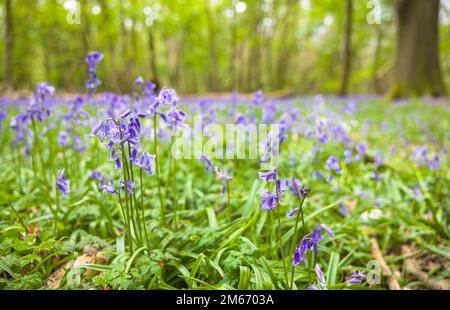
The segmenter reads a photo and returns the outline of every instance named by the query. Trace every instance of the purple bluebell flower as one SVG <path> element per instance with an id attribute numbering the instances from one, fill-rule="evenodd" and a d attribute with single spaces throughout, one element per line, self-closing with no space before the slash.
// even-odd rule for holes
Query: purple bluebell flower
<path id="1" fill-rule="evenodd" d="M 184 123 L 184 120 L 186 116 L 186 114 L 183 110 L 179 109 L 175 106 L 173 106 L 169 111 L 167 114 L 161 114 L 163 121 L 167 124 L 168 128 L 175 128 L 184 127 L 188 126 Z"/>
<path id="2" fill-rule="evenodd" d="M 229 181 L 233 180 L 233 178 L 229 173 L 228 171 L 225 171 L 219 167 L 215 166 L 214 169 L 217 179 L 221 181 L 222 183 L 222 185 L 221 194 L 224 195 Z"/>
<path id="3" fill-rule="evenodd" d="M 286 214 L 286 217 L 290 218 L 291 220 L 295 214 L 299 211 L 299 208 L 298 207 L 290 211 Z"/>
<path id="4" fill-rule="evenodd" d="M 293 266 L 296 266 L 303 262 L 308 260 L 304 256 L 306 252 L 310 251 L 311 249 L 314 251 L 314 255 L 317 256 L 318 254 L 318 244 L 323 238 L 322 231 L 326 231 L 329 236 L 332 237 L 334 236 L 333 232 L 324 224 L 316 226 L 316 229 L 313 229 L 310 234 L 304 236 L 301 241 L 299 245 L 294 252 L 293 262 Z"/>
<path id="5" fill-rule="evenodd" d="M 258 172 L 259 176 L 260 179 L 267 183 L 271 181 L 275 181 L 274 182 L 278 179 L 277 172 L 275 168 L 273 168 L 273 169 L 267 172 Z"/>
<path id="6" fill-rule="evenodd" d="M 64 169 L 63 169 L 59 171 L 59 174 L 57 178 L 57 184 L 56 182 L 57 188 L 57 189 L 61 191 L 64 196 L 69 195 L 70 193 L 70 180 L 67 179 L 64 172 Z"/>
<path id="7" fill-rule="evenodd" d="M 104 193 L 108 193 L 117 194 L 118 192 L 112 187 L 107 185 L 103 185 L 102 188 Z"/>
<path id="8" fill-rule="evenodd" d="M 199 160 L 199 161 L 204 163 L 205 165 L 205 171 L 208 172 L 213 172 L 213 167 L 212 162 L 207 155 L 202 155 Z"/>
<path id="9" fill-rule="evenodd" d="M 130 180 L 127 180 L 127 187 L 126 185 L 129 196 L 133 194 L 133 190 L 136 186 L 136 184 Z M 124 181 L 122 178 L 120 181 L 120 188 L 123 190 L 125 190 Z"/>
<path id="10" fill-rule="evenodd" d="M 0 111 L 0 130 L 4 129 L 3 128 L 2 126 L 3 120 L 7 117 L 7 113 L 4 111 Z"/>
<path id="11" fill-rule="evenodd" d="M 356 271 L 351 275 L 351 279 L 350 279 L 345 282 L 349 285 L 357 284 L 361 284 L 366 278 L 367 277 L 364 271 Z"/>
<path id="12" fill-rule="evenodd" d="M 257 90 L 254 94 L 254 100 L 253 98 L 252 103 L 256 106 L 260 106 L 264 101 L 264 94 L 262 90 Z"/>
<path id="13" fill-rule="evenodd" d="M 424 197 L 423 196 L 422 188 L 419 182 L 416 182 L 416 184 L 414 188 L 412 188 L 412 193 L 413 191 L 414 196 L 416 199 L 420 199 Z"/>
<path id="14" fill-rule="evenodd" d="M 374 152 L 374 157 L 375 163 L 378 167 L 379 166 L 383 165 L 384 161 L 383 155 L 382 154 L 380 150 L 378 149 L 377 148 Z"/>
<path id="15" fill-rule="evenodd" d="M 323 180 L 324 178 L 322 174 L 318 171 L 313 171 L 312 175 L 313 177 L 314 178 L 318 180 Z"/>
<path id="16" fill-rule="evenodd" d="M 426 162 L 428 166 L 429 170 L 433 171 L 438 169 L 440 165 L 440 159 L 438 155 L 434 155 L 431 160 L 426 160 Z"/>
<path id="17" fill-rule="evenodd" d="M 302 262 L 307 261 L 307 257 L 306 259 L 305 254 L 309 249 L 309 240 L 308 236 L 304 236 L 299 245 L 294 251 L 294 253 L 292 263 L 293 266 L 297 266 L 301 264 Z"/>
<path id="18" fill-rule="evenodd" d="M 129 116 L 132 112 L 130 109 L 127 109 L 120 114 L 120 118 L 125 118 Z"/>
<path id="19" fill-rule="evenodd" d="M 153 175 L 155 172 L 154 167 L 154 163 L 155 155 L 150 154 L 147 152 L 143 152 L 139 158 L 136 162 L 136 165 L 140 167 L 147 172 L 148 175 Z"/>
<path id="20" fill-rule="evenodd" d="M 159 104 L 168 105 L 174 107 L 178 106 L 179 99 L 178 95 L 174 89 L 164 88 L 160 91 L 160 92 L 156 100 Z"/>
<path id="21" fill-rule="evenodd" d="M 367 151 L 367 145 L 365 144 L 359 144 L 356 146 L 356 150 L 358 154 L 357 157 L 357 159 L 359 159 L 363 158 Z"/>
<path id="22" fill-rule="evenodd" d="M 58 138 L 58 142 L 60 146 L 64 147 L 68 144 L 69 140 L 69 135 L 66 131 L 62 131 L 61 133 L 60 131 Z"/>
<path id="23" fill-rule="evenodd" d="M 98 77 L 96 71 L 96 66 L 103 58 L 103 54 L 97 51 L 95 51 L 90 53 L 86 56 L 85 60 L 88 65 L 89 79 L 86 83 L 86 88 L 87 88 L 89 92 L 89 96 L 92 96 L 93 90 L 97 87 L 102 83 L 100 79 Z"/>
<path id="24" fill-rule="evenodd" d="M 304 194 L 302 189 L 302 185 L 299 180 L 293 177 L 292 177 L 290 185 L 290 188 L 295 197 L 299 198 L 299 199 L 303 197 Z"/>
<path id="25" fill-rule="evenodd" d="M 341 170 L 338 157 L 332 155 L 330 156 L 329 156 L 326 162 L 325 168 L 329 170 L 333 170 L 338 174 L 342 173 L 341 172 Z"/>
<path id="26" fill-rule="evenodd" d="M 90 70 L 94 70 L 97 63 L 98 64 L 103 58 L 103 54 L 97 51 L 95 51 L 88 53 L 85 59 L 85 60 L 88 65 Z"/>
<path id="27" fill-rule="evenodd" d="M 346 149 L 344 152 L 345 160 L 344 160 L 346 164 L 349 164 L 353 162 L 354 161 L 353 154 L 353 150 L 351 149 Z"/>
<path id="28" fill-rule="evenodd" d="M 324 230 L 329 236 L 330 238 L 334 237 L 334 234 L 330 228 L 325 224 L 320 224 L 319 227 L 320 225 L 320 229 Z"/>
<path id="29" fill-rule="evenodd" d="M 116 170 L 120 170 L 122 167 L 122 162 L 120 158 L 121 157 L 117 157 L 114 159 L 115 163 Z"/>
<path id="30" fill-rule="evenodd" d="M 263 190 L 260 190 L 261 199 L 260 200 L 262 209 L 265 211 L 269 211 L 275 209 L 277 206 L 277 195 L 276 193 L 272 193 L 266 190 L 262 189 Z"/>
<path id="31" fill-rule="evenodd" d="M 382 180 L 384 177 L 384 175 L 379 173 L 378 169 L 375 169 L 372 176 L 371 177 L 373 180 L 378 181 Z"/>
<path id="32" fill-rule="evenodd" d="M 348 207 L 344 204 L 343 203 L 339 204 L 339 212 L 343 217 L 347 217 L 349 213 Z"/>

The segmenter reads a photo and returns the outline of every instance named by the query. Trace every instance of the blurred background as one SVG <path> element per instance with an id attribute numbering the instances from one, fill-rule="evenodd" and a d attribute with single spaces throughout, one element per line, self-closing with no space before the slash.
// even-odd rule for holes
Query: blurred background
<path id="1" fill-rule="evenodd" d="M 104 83 L 99 89 L 122 93 L 131 91 L 134 79 L 139 76 L 155 81 L 161 86 L 170 86 L 185 94 L 221 93 L 235 90 L 245 93 L 259 89 L 284 95 L 297 94 L 389 94 L 394 97 L 414 95 L 446 95 L 450 85 L 450 0 L 256 0 L 39 0 L 0 0 L 1 54 L 0 88 L 3 94 L 13 91 L 28 91 L 41 81 L 48 81 L 61 91 L 74 92 L 84 91 L 87 78 L 87 66 L 83 57 L 90 51 L 97 50 L 106 55 L 97 72 Z"/>

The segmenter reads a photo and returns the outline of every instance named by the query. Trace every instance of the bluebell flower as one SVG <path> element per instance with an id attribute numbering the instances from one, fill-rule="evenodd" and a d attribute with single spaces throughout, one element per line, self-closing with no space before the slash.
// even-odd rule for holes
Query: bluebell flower
<path id="1" fill-rule="evenodd" d="M 224 195 L 229 181 L 233 180 L 233 178 L 229 173 L 228 171 L 225 171 L 219 167 L 215 166 L 214 169 L 216 176 L 216 178 L 222 182 L 222 185 L 221 194 Z"/>
<path id="2" fill-rule="evenodd" d="M 293 266 L 297 266 L 301 264 L 302 262 L 307 261 L 307 258 L 305 256 L 306 253 L 309 249 L 309 244 L 310 240 L 309 240 L 308 236 L 304 236 L 301 241 L 298 247 L 295 248 L 293 257 L 292 264 Z"/>
<path id="3" fill-rule="evenodd" d="M 316 227 L 316 229 L 313 229 L 310 234 L 303 236 L 303 237 L 298 247 L 295 249 L 293 259 L 293 266 L 296 266 L 300 264 L 304 261 L 307 261 L 307 259 L 304 254 L 312 249 L 314 251 L 314 255 L 318 256 L 318 243 L 323 239 L 322 230 L 326 231 L 329 236 L 332 237 L 334 236 L 333 232 L 325 224 L 321 224 Z"/>
<path id="4" fill-rule="evenodd" d="M 150 154 L 147 152 L 143 152 L 139 158 L 139 159 L 136 160 L 136 165 L 140 167 L 147 172 L 148 175 L 153 175 L 155 172 L 154 167 L 154 163 L 155 155 Z"/>
<path id="5" fill-rule="evenodd" d="M 102 188 L 104 193 L 110 193 L 117 194 L 118 192 L 112 187 L 107 185 L 103 185 Z"/>
<path id="6" fill-rule="evenodd" d="M 273 168 L 273 169 L 267 172 L 258 172 L 259 176 L 260 179 L 267 183 L 271 181 L 275 181 L 274 182 L 278 179 L 277 172 L 275 168 Z"/>
<path id="7" fill-rule="evenodd" d="M 326 162 L 325 168 L 329 170 L 333 170 L 338 174 L 342 173 L 341 172 L 340 163 L 339 165 L 339 160 L 336 156 L 330 155 L 332 156 L 329 156 Z"/>
<path id="8" fill-rule="evenodd" d="M 174 89 L 164 88 L 160 91 L 160 92 L 158 96 L 155 101 L 159 102 L 158 103 L 158 104 L 162 104 L 172 106 L 174 107 L 178 105 L 179 99 L 179 98 L 175 90 Z"/>
<path id="9" fill-rule="evenodd" d="M 175 128 L 184 127 L 188 126 L 184 123 L 184 120 L 186 116 L 186 114 L 183 110 L 179 109 L 175 106 L 173 106 L 166 115 L 161 113 L 161 116 L 164 122 L 167 124 L 168 128 Z"/>
<path id="10" fill-rule="evenodd" d="M 69 140 L 69 135 L 66 131 L 62 131 L 61 133 L 60 131 L 58 138 L 58 142 L 60 146 L 64 147 L 68 144 Z"/>
<path id="11" fill-rule="evenodd" d="M 287 213 L 286 212 L 286 217 L 290 218 L 291 220 L 295 214 L 299 211 L 299 207 L 296 208 L 292 210 Z"/>
<path id="12" fill-rule="evenodd" d="M 212 162 L 207 155 L 202 155 L 199 160 L 199 161 L 204 163 L 205 165 L 205 171 L 207 172 L 211 172 L 213 171 L 213 167 Z"/>
<path id="13" fill-rule="evenodd" d="M 361 284 L 366 278 L 367 277 L 364 271 L 355 271 L 351 276 L 351 278 L 345 282 L 349 285 L 357 284 Z"/>
<path id="14" fill-rule="evenodd" d="M 383 179 L 384 177 L 384 175 L 379 173 L 378 169 L 375 169 L 372 176 L 371 177 L 373 180 L 378 181 Z"/>
<path id="15" fill-rule="evenodd" d="M 380 150 L 378 149 L 377 148 L 374 152 L 374 157 L 375 163 L 378 167 L 379 166 L 383 165 L 384 161 L 383 155 L 382 154 Z"/>
<path id="16" fill-rule="evenodd" d="M 429 170 L 433 171 L 438 169 L 440 165 L 440 159 L 438 155 L 434 155 L 431 160 L 426 160 L 426 162 L 428 166 Z"/>
<path id="17" fill-rule="evenodd" d="M 136 186 L 136 184 L 130 180 L 127 180 L 127 187 L 126 185 L 129 196 L 133 194 L 133 190 Z M 124 181 L 122 178 L 120 181 L 120 188 L 123 190 L 125 190 Z"/>
<path id="18" fill-rule="evenodd" d="M 272 193 L 266 190 L 263 189 L 259 191 L 261 196 L 260 200 L 261 206 L 264 211 L 268 211 L 272 210 L 276 208 L 278 204 L 277 199 L 277 195 L 276 193 Z"/>
<path id="19" fill-rule="evenodd" d="M 59 172 L 59 176 L 57 177 L 57 181 L 56 186 L 57 184 L 57 189 L 61 191 L 64 196 L 68 195 L 70 192 L 70 180 L 67 179 L 65 175 L 64 170 L 60 170 Z"/>
<path id="20" fill-rule="evenodd" d="M 87 81 L 86 86 L 89 91 L 89 94 L 91 97 L 93 89 L 101 85 L 101 81 L 98 77 L 96 73 L 96 66 L 103 58 L 103 54 L 97 51 L 95 51 L 90 53 L 86 56 L 85 60 L 88 65 L 89 76 L 89 80 Z"/>

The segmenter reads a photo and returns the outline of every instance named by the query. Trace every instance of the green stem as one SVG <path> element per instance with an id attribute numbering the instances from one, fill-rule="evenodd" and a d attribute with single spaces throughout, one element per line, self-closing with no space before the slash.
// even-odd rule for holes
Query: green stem
<path id="1" fill-rule="evenodd" d="M 123 164 L 122 171 L 123 169 L 124 184 L 125 202 L 127 218 L 128 218 L 128 231 L 129 237 L 128 235 L 130 249 L 130 253 L 133 253 L 133 245 L 132 228 L 129 199 L 127 185 L 127 174 L 126 167 L 127 163 L 124 146 L 122 142 L 121 144 L 122 160 Z M 122 137 L 122 132 L 121 135 Z"/>
<path id="2" fill-rule="evenodd" d="M 288 281 L 288 275 L 286 263 L 285 259 L 283 243 L 282 239 L 281 226 L 280 213 L 281 203 L 279 203 L 278 190 L 277 193 L 276 197 L 278 205 L 277 206 L 277 210 L 278 230 L 278 236 L 280 245 L 280 249 L 282 258 L 284 272 L 285 278 L 285 283 L 287 287 Z"/>
<path id="3" fill-rule="evenodd" d="M 173 186 L 173 199 L 174 217 L 174 224 L 176 230 L 178 226 L 178 219 L 177 208 L 178 210 L 177 203 L 177 181 L 176 176 L 177 170 L 176 159 L 172 159 L 174 160 L 174 166 L 173 164 L 174 169 Z"/>
<path id="4" fill-rule="evenodd" d="M 231 224 L 232 218 L 231 202 L 230 191 L 230 182 L 228 181 L 226 181 L 227 200 L 227 205 L 229 221 Z"/>
<path id="5" fill-rule="evenodd" d="M 163 203 L 163 199 L 161 190 L 160 181 L 160 176 L 159 161 L 157 144 L 156 127 L 156 113 L 154 114 L 153 125 L 153 134 L 154 146 L 156 173 L 158 191 L 160 203 L 161 222 L 164 227 L 166 227 L 167 226 L 166 221 L 166 216 L 165 207 Z"/>
<path id="6" fill-rule="evenodd" d="M 138 206 L 137 208 L 136 195 L 134 190 L 131 197 L 132 203 L 131 213 L 137 232 L 138 242 L 141 247 L 143 239 L 142 236 L 142 227 L 141 222 L 139 219 Z M 129 161 L 127 165 L 128 176 L 131 181 L 131 182 L 135 183 L 133 168 L 133 166 L 131 158 L 131 146 L 129 142 L 127 142 L 128 148 L 128 155 Z"/>
<path id="7" fill-rule="evenodd" d="M 150 250 L 150 244 L 147 230 L 146 225 L 145 218 L 144 207 L 143 194 L 144 196 L 143 183 L 142 169 L 141 167 L 139 171 L 140 173 L 140 198 L 141 202 L 140 204 L 141 210 L 141 214 L 144 232 L 146 244 L 147 244 L 147 249 Z"/>
<path id="8" fill-rule="evenodd" d="M 59 187 L 55 186 L 56 202 L 56 209 L 54 215 L 54 228 L 55 238 L 57 238 L 58 234 L 58 227 L 57 229 L 58 224 L 58 220 L 60 209 L 60 198 L 58 188 Z"/>
<path id="9" fill-rule="evenodd" d="M 305 235 L 305 227 L 303 211 L 302 207 L 305 200 L 306 196 L 303 196 L 301 201 L 297 196 L 297 200 L 299 204 L 299 209 L 297 213 L 295 226 L 294 228 L 292 240 L 290 250 L 290 252 L 292 256 L 294 255 L 295 245 L 298 238 L 297 237 L 297 229 L 300 215 L 301 215 L 302 223 L 302 232 L 304 237 Z M 290 285 L 291 291 L 293 288 L 294 276 L 295 272 L 295 268 L 292 264 L 291 271 L 291 276 Z"/>

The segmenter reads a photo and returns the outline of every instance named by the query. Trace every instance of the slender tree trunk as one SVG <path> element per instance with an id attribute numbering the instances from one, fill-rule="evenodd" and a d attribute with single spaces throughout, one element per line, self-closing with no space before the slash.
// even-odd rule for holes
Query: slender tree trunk
<path id="1" fill-rule="evenodd" d="M 345 18 L 345 22 L 344 37 L 342 49 L 342 72 L 340 89 L 339 94 L 342 96 L 346 96 L 348 93 L 349 84 L 351 69 L 351 59 L 352 55 L 351 46 L 352 26 L 353 0 L 346 0 Z"/>
<path id="2" fill-rule="evenodd" d="M 217 78 L 218 68 L 217 63 L 216 40 L 216 29 L 213 18 L 209 3 L 209 0 L 205 0 L 205 8 L 207 23 L 209 46 L 209 51 L 208 74 L 208 80 L 207 84 L 210 91 L 218 91 L 217 82 Z"/>
<path id="3" fill-rule="evenodd" d="M 156 89 L 158 92 L 160 85 L 159 78 L 159 74 L 156 60 L 157 58 L 157 48 L 153 31 L 151 27 L 150 26 L 148 33 L 148 41 L 150 53 L 150 64 L 151 68 L 152 76 L 151 80 L 157 85 L 157 89 Z"/>
<path id="4" fill-rule="evenodd" d="M 377 42 L 376 43 L 372 68 L 372 84 L 373 90 L 376 94 L 380 94 L 382 92 L 381 89 L 380 81 L 378 75 L 378 71 L 380 67 L 381 50 L 383 37 L 383 30 L 381 26 L 382 25 L 373 25 L 375 26 Z"/>
<path id="5" fill-rule="evenodd" d="M 5 48 L 4 61 L 4 81 L 6 87 L 11 87 L 13 79 L 12 74 L 12 61 L 13 39 L 13 30 L 12 7 L 12 0 L 5 0 L 5 45 L 4 50 Z"/>
<path id="6" fill-rule="evenodd" d="M 395 65 L 394 72 L 395 80 L 390 92 L 391 97 L 395 98 L 412 95 L 428 95 L 438 96 L 446 94 L 445 86 L 442 79 L 439 55 L 439 16 L 440 0 L 397 0 L 394 2 L 397 20 L 397 41 Z"/>

